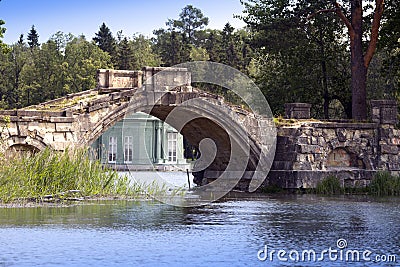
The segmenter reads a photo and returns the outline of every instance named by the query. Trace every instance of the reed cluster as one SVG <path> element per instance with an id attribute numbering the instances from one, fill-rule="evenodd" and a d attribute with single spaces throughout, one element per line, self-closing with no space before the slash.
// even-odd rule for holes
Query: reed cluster
<path id="1" fill-rule="evenodd" d="M 347 194 L 364 194 L 381 197 L 386 196 L 400 196 L 400 177 L 393 175 L 389 172 L 385 171 L 378 171 L 374 176 L 370 183 L 365 187 L 343 187 L 338 177 L 332 176 L 327 177 L 317 184 L 315 191 L 318 194 L 330 195 Z"/>
<path id="2" fill-rule="evenodd" d="M 400 178 L 399 176 L 395 176 L 388 172 L 378 172 L 367 188 L 370 194 L 378 196 L 400 196 Z"/>
<path id="3" fill-rule="evenodd" d="M 0 201 L 5 202 L 27 199 L 35 200 L 39 201 L 46 196 L 61 196 L 66 192 L 78 192 L 83 196 L 89 196 L 130 195 L 137 194 L 144 191 L 138 185 L 132 186 L 129 181 L 128 177 L 120 177 L 117 172 L 104 167 L 99 161 L 91 159 L 90 152 L 86 149 L 67 150 L 63 152 L 58 152 L 50 149 L 46 149 L 36 154 L 24 153 L 15 153 L 5 156 L 0 159 Z"/>
<path id="4" fill-rule="evenodd" d="M 315 189 L 316 194 L 331 195 L 336 195 L 343 194 L 345 191 L 343 187 L 342 187 L 339 179 L 335 176 L 328 176 L 318 183 Z"/>

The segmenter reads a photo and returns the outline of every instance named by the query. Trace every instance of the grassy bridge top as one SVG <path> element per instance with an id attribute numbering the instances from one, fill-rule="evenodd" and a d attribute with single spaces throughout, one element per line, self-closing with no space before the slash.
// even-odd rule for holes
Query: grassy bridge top
<path id="1" fill-rule="evenodd" d="M 71 117 L 75 114 L 89 113 L 108 104 L 112 104 L 118 102 L 127 102 L 133 97 L 138 90 L 155 93 L 160 96 L 158 93 L 169 95 L 175 94 L 184 99 L 191 99 L 201 97 L 209 99 L 214 99 L 218 102 L 223 105 L 229 106 L 237 112 L 245 114 L 250 111 L 243 105 L 238 105 L 227 102 L 223 96 L 217 95 L 197 89 L 191 87 L 191 73 L 185 68 L 144 67 L 141 71 L 115 70 L 110 70 L 100 69 L 97 74 L 98 88 L 70 94 L 63 97 L 15 110 L 6 110 L 0 111 L 0 115 L 19 117 Z M 179 104 L 183 103 L 181 98 Z M 160 97 L 159 101 L 163 101 Z"/>
<path id="2" fill-rule="evenodd" d="M 47 117 L 71 117 L 75 114 L 89 113 L 108 104 L 112 104 L 116 102 L 128 102 L 132 98 L 139 88 L 121 88 L 111 91 L 103 91 L 100 89 L 93 89 L 76 93 L 69 94 L 63 97 L 47 101 L 39 104 L 12 110 L 0 110 L 0 116 L 20 117 L 41 117 L 44 119 Z M 194 88 L 189 92 L 178 92 L 181 94 L 188 94 L 187 99 L 202 97 L 209 99 L 213 99 L 230 107 L 239 113 L 246 114 L 249 112 L 245 107 L 226 102 L 223 96 L 217 95 Z M 175 91 L 171 91 L 171 93 L 178 93 Z"/>
<path id="3" fill-rule="evenodd" d="M 70 94 L 63 97 L 48 101 L 39 104 L 26 107 L 19 109 L 21 110 L 44 111 L 64 111 L 72 108 L 78 105 L 84 105 L 91 101 L 103 98 L 106 96 L 103 94 L 99 94 L 99 92 L 96 88 L 92 90 L 84 91 L 77 93 Z"/>

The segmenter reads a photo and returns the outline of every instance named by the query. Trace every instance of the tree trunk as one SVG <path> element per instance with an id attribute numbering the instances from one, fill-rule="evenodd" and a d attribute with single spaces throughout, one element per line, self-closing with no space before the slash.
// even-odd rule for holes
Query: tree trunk
<path id="1" fill-rule="evenodd" d="M 321 81 L 323 89 L 323 101 L 324 99 L 323 105 L 324 115 L 324 119 L 329 119 L 329 104 L 331 99 L 330 98 L 328 87 L 328 79 L 326 62 L 325 51 L 324 43 L 323 39 L 322 32 L 320 32 L 319 41 L 321 61 L 320 60 L 322 75 L 322 81 Z"/>
<path id="2" fill-rule="evenodd" d="M 347 26 L 350 38 L 351 62 L 351 72 L 352 80 L 351 84 L 352 88 L 352 118 L 356 120 L 366 120 L 367 116 L 366 85 L 368 68 L 376 49 L 380 24 L 384 9 L 384 0 L 375 0 L 375 10 L 373 14 L 373 18 L 371 30 L 371 36 L 367 51 L 363 55 L 362 37 L 363 31 L 362 27 L 363 13 L 362 0 L 350 0 L 351 8 L 351 21 L 346 17 L 342 11 L 339 3 L 335 2 L 336 7 L 335 11 L 339 17 L 344 23 Z"/>
<path id="3" fill-rule="evenodd" d="M 367 110 L 366 89 L 366 85 L 367 71 L 363 63 L 360 59 L 356 58 L 352 60 L 352 80 L 351 84 L 352 88 L 352 118 L 357 121 L 366 120 L 367 118 Z"/>
<path id="4" fill-rule="evenodd" d="M 366 89 L 367 69 L 365 65 L 363 52 L 362 39 L 362 18 L 363 14 L 362 5 L 362 0 L 351 0 L 351 23 L 354 31 L 350 35 L 351 61 L 351 72 L 352 80 L 351 84 L 352 90 L 352 118 L 356 120 L 367 120 L 367 110 Z"/>

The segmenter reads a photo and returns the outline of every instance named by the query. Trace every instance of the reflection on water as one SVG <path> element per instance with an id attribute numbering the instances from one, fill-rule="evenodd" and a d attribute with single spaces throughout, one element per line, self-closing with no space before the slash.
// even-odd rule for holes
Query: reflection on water
<path id="1" fill-rule="evenodd" d="M 194 186 L 192 173 L 189 176 L 189 180 L 186 172 L 167 172 L 145 171 L 136 172 L 134 171 L 128 171 L 124 172 L 119 172 L 120 175 L 127 175 L 131 180 L 138 183 L 142 185 L 150 185 L 155 183 L 161 187 L 164 185 L 168 188 L 174 189 L 179 188 L 189 188 L 189 182 L 191 187 Z"/>
<path id="2" fill-rule="evenodd" d="M 341 238 L 346 239 L 348 243 L 348 248 L 364 250 L 368 249 L 376 253 L 398 255 L 397 265 L 400 261 L 400 206 L 397 199 L 388 201 L 349 200 L 311 196 L 291 196 L 287 197 L 268 197 L 234 200 L 228 199 L 202 207 L 194 208 L 177 208 L 154 202 L 115 201 L 93 202 L 89 204 L 62 208 L 47 207 L 35 208 L 0 209 L 0 266 L 160 266 L 343 266 L 344 262 L 301 262 L 296 265 L 292 262 L 267 261 L 262 262 L 257 259 L 257 252 L 266 245 L 271 249 L 299 250 L 304 249 L 313 249 L 321 251 L 330 247 L 336 248 L 336 241 Z M 352 263 L 351 266 L 365 266 L 366 262 Z M 397 264 L 384 264 L 380 266 L 394 266 Z M 376 266 L 376 262 L 367 266 Z"/>

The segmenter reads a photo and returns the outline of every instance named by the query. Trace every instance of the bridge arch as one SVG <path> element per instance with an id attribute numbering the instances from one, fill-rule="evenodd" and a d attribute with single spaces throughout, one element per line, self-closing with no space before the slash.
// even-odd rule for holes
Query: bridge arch
<path id="1" fill-rule="evenodd" d="M 85 140 L 80 141 L 89 144 L 93 142 L 102 134 L 127 115 L 131 113 L 143 112 L 158 118 L 166 122 L 177 130 L 193 145 L 201 150 L 200 144 L 202 140 L 209 139 L 213 140 L 215 144 L 217 152 L 215 159 L 211 162 L 203 163 L 208 165 L 208 175 L 210 180 L 217 178 L 226 168 L 231 159 L 231 153 L 232 141 L 243 151 L 243 157 L 246 162 L 238 162 L 237 168 L 246 171 L 255 170 L 259 161 L 259 157 L 261 153 L 261 149 L 239 122 L 247 120 L 251 117 L 250 113 L 244 110 L 239 113 L 232 107 L 221 102 L 223 100 L 214 95 L 209 95 L 199 92 L 190 94 L 190 98 L 185 97 L 185 92 L 175 92 L 171 93 L 167 93 L 161 97 L 158 104 L 149 105 L 147 97 L 143 97 L 143 94 L 138 95 L 134 94 L 129 102 L 123 103 L 112 112 L 105 112 L 104 115 L 95 115 L 102 118 L 92 128 Z M 209 154 L 209 151 L 202 151 Z"/>
<path id="2" fill-rule="evenodd" d="M 5 144 L 7 145 L 6 152 L 7 153 L 12 151 L 21 152 L 29 152 L 36 153 L 43 150 L 47 147 L 52 147 L 38 139 L 33 137 L 28 137 L 12 136 L 5 140 Z"/>
<path id="3" fill-rule="evenodd" d="M 160 68 L 145 68 L 143 72 L 100 70 L 99 79 L 99 88 L 70 95 L 21 110 L 0 112 L 0 115 L 10 116 L 10 127 L 1 133 L 10 137 L 9 146 L 28 144 L 41 150 L 48 146 L 61 151 L 71 147 L 88 146 L 104 132 L 128 114 L 140 111 L 156 117 L 166 122 L 183 134 L 188 141 L 202 152 L 196 173 L 197 177 L 218 180 L 228 170 L 234 172 L 236 182 L 242 178 L 247 178 L 247 187 L 255 181 L 253 187 L 254 191 L 264 180 L 272 163 L 275 150 L 276 132 L 272 118 L 261 111 L 269 109 L 261 92 L 252 95 L 251 89 L 254 84 L 248 84 L 233 72 L 229 72 L 224 78 L 242 89 L 236 92 L 241 98 L 254 104 L 259 110 L 248 110 L 225 102 L 223 98 L 191 87 L 191 75 L 187 68 L 167 68 L 167 76 L 157 76 L 157 72 L 165 70 Z M 223 86 L 218 80 L 219 72 L 210 83 Z M 213 154 L 211 150 L 217 150 L 211 162 L 207 154 Z M 205 82 L 203 76 L 194 82 Z M 215 74 L 213 69 L 207 69 L 208 73 Z M 219 64 L 214 71 L 218 72 Z M 226 178 L 225 183 L 231 183 Z M 123 86 L 126 80 L 127 86 Z"/>

